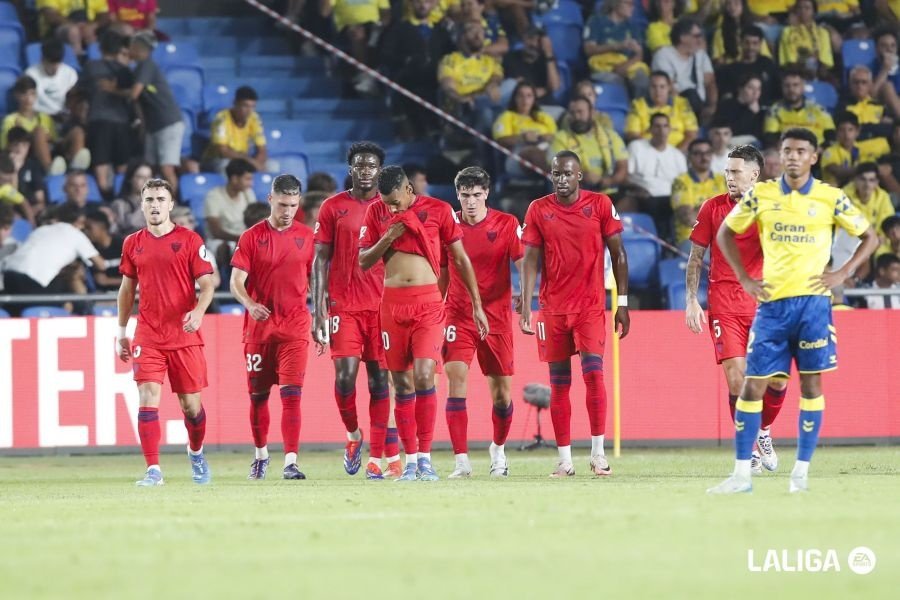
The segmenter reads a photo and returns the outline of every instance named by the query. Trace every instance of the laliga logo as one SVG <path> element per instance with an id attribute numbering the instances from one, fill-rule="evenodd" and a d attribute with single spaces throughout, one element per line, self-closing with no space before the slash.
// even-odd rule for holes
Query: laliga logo
<path id="1" fill-rule="evenodd" d="M 823 551 L 816 549 L 790 551 L 785 549 L 781 550 L 771 549 L 767 550 L 761 564 L 757 560 L 753 549 L 748 549 L 747 560 L 748 570 L 752 572 L 826 572 L 830 571 L 841 572 L 841 566 L 836 549 L 830 549 Z M 876 563 L 876 557 L 874 552 L 866 547 L 856 547 L 849 552 L 847 559 L 847 566 L 854 574 L 863 575 L 870 574 L 874 570 Z"/>

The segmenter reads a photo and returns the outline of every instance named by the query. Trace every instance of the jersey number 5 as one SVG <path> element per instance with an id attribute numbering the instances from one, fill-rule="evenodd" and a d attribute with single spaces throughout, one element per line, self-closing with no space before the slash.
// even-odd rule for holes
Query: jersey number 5
<path id="1" fill-rule="evenodd" d="M 246 354 L 247 362 L 247 372 L 261 372 L 261 362 L 262 358 L 260 354 Z"/>

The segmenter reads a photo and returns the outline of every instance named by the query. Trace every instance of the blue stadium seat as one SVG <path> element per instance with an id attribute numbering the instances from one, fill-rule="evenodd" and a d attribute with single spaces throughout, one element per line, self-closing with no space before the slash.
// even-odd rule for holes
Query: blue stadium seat
<path id="1" fill-rule="evenodd" d="M 229 304 L 223 304 L 219 306 L 220 314 L 235 315 L 239 316 L 245 314 L 245 309 L 243 305 L 236 303 Z"/>
<path id="2" fill-rule="evenodd" d="M 627 111 L 623 111 L 618 109 L 605 109 L 607 110 L 597 112 L 603 112 L 608 115 L 612 123 L 614 131 L 622 137 L 624 134 L 624 129 L 627 117 Z"/>
<path id="3" fill-rule="evenodd" d="M 18 23 L 19 21 L 19 16 L 15 7 L 11 2 L 0 2 L 0 22 L 5 23 L 11 23 L 9 22 Z"/>
<path id="4" fill-rule="evenodd" d="M 579 3 L 572 0 L 559 0 L 555 6 L 541 16 L 541 19 L 545 26 L 549 24 L 570 25 L 580 27 L 584 25 L 581 7 Z"/>
<path id="5" fill-rule="evenodd" d="M 256 110 L 264 119 L 287 119 L 290 113 L 289 102 L 287 98 L 261 98 L 257 103 Z"/>
<path id="6" fill-rule="evenodd" d="M 22 311 L 21 316 L 24 318 L 43 318 L 66 317 L 72 316 L 70 312 L 61 307 L 51 306 L 30 306 Z"/>
<path id="7" fill-rule="evenodd" d="M 26 61 L 28 67 L 39 63 L 41 59 L 41 42 L 35 42 L 26 45 Z M 70 45 L 65 45 L 64 52 L 63 63 L 68 65 L 79 71 L 81 70 L 81 65 L 78 61 L 73 49 Z"/>
<path id="8" fill-rule="evenodd" d="M 259 202 L 266 202 L 271 189 L 272 182 L 276 174 L 261 172 L 255 172 L 254 175 L 253 189 L 256 197 Z"/>
<path id="9" fill-rule="evenodd" d="M 271 159 L 278 162 L 278 171 L 281 173 L 287 173 L 296 176 L 301 182 L 305 190 L 308 181 L 309 167 L 309 163 L 305 154 L 298 152 L 286 152 L 288 153 L 268 154 Z"/>
<path id="10" fill-rule="evenodd" d="M 87 58 L 90 60 L 98 60 L 102 59 L 102 55 L 99 47 L 99 43 L 95 42 L 87 45 L 85 49 L 86 50 Z"/>
<path id="11" fill-rule="evenodd" d="M 452 184 L 441 185 L 437 184 L 429 184 L 428 189 L 431 196 L 454 204 L 458 203 L 458 200 L 455 188 Z"/>
<path id="12" fill-rule="evenodd" d="M 10 314 L 6 311 L 4 309 L 0 308 L 0 318 L 10 318 Z"/>
<path id="13" fill-rule="evenodd" d="M 125 173 L 116 173 L 114 176 L 113 188 L 117 193 L 121 194 L 123 185 L 125 178 Z"/>
<path id="14" fill-rule="evenodd" d="M 49 202 L 54 204 L 63 202 L 65 198 L 64 189 L 66 175 L 48 175 L 45 180 Z M 102 196 L 100 192 L 99 187 L 93 175 L 87 173 L 88 189 L 88 193 L 87 202 L 92 203 L 102 202 Z"/>
<path id="15" fill-rule="evenodd" d="M 220 83 L 205 84 L 203 90 L 203 108 L 208 114 L 210 122 L 216 113 L 231 106 L 233 102 L 234 92 L 234 87 Z"/>
<path id="16" fill-rule="evenodd" d="M 838 94 L 834 87 L 829 83 L 816 80 L 807 83 L 805 87 L 805 96 L 808 100 L 812 100 L 830 112 L 836 108 L 839 99 Z"/>
<path id="17" fill-rule="evenodd" d="M 658 266 L 660 287 L 664 288 L 678 282 L 684 282 L 687 263 L 687 260 L 682 258 L 674 258 L 672 259 L 665 259 L 660 261 Z"/>
<path id="18" fill-rule="evenodd" d="M 657 230 L 653 218 L 649 215 L 642 213 L 621 213 L 621 217 L 624 229 L 626 233 L 633 233 L 637 231 L 636 226 L 647 232 L 655 236 L 657 235 Z"/>
<path id="19" fill-rule="evenodd" d="M 554 98 L 558 105 L 565 106 L 567 102 L 569 93 L 572 85 L 572 77 L 571 70 L 567 63 L 561 61 L 557 61 L 557 68 L 560 80 L 560 88 L 554 93 Z"/>
<path id="20" fill-rule="evenodd" d="M 22 45 L 23 35 L 20 26 L 16 27 L 11 23 L 0 22 L 0 65 L 7 66 L 20 67 L 22 58 Z"/>
<path id="21" fill-rule="evenodd" d="M 666 288 L 666 305 L 671 310 L 684 310 L 686 307 L 686 287 L 684 281 L 674 283 Z M 701 278 L 701 284 L 698 289 L 697 296 L 699 302 L 704 309 L 707 308 L 708 292 L 705 282 L 705 278 Z"/>
<path id="22" fill-rule="evenodd" d="M 198 48 L 191 43 L 186 41 L 173 41 L 159 44 L 153 53 L 153 59 L 161 66 L 171 65 L 175 64 L 182 65 L 193 65 L 197 63 L 199 57 Z"/>
<path id="23" fill-rule="evenodd" d="M 11 96 L 10 92 L 21 72 L 18 67 L 6 65 L 7 66 L 0 65 L 0 115 L 5 115 L 13 109 L 14 105 L 14 101 Z"/>
<path id="24" fill-rule="evenodd" d="M 392 135 L 391 123 L 386 120 L 360 119 L 332 119 L 296 121 L 295 127 L 302 132 L 303 138 L 314 139 L 324 139 L 328 138 L 337 139 L 390 139 Z"/>
<path id="25" fill-rule="evenodd" d="M 842 58 L 845 71 L 848 71 L 859 64 L 871 68 L 872 70 L 877 58 L 876 49 L 874 41 L 869 39 L 865 40 L 847 39 L 843 41 L 841 48 Z"/>
<path id="26" fill-rule="evenodd" d="M 595 105 L 595 109 L 606 112 L 613 110 L 623 111 L 627 113 L 630 107 L 630 101 L 628 92 L 624 85 L 613 83 L 596 83 L 594 87 L 597 95 L 597 99 Z"/>
<path id="27" fill-rule="evenodd" d="M 640 289 L 647 289 L 653 287 L 656 282 L 657 266 L 660 251 L 657 242 L 641 234 L 634 234 L 624 233 L 623 242 L 628 255 L 629 269 L 629 286 Z"/>
<path id="28" fill-rule="evenodd" d="M 33 229 L 32 223 L 22 218 L 16 217 L 13 221 L 11 232 L 11 237 L 19 242 L 24 242 Z"/>
<path id="29" fill-rule="evenodd" d="M 117 305 L 95 305 L 92 309 L 92 314 L 95 316 L 110 317 L 117 316 Z"/>
<path id="30" fill-rule="evenodd" d="M 582 57 L 582 30 L 581 26 L 548 24 L 544 30 L 550 39 L 554 50 L 554 55 L 559 61 L 563 61 L 569 64 L 580 62 Z"/>
<path id="31" fill-rule="evenodd" d="M 182 107 L 182 116 L 185 127 L 183 136 L 181 152 L 182 156 L 192 156 L 192 146 L 193 136 L 196 130 L 196 120 L 194 114 L 191 110 Z"/>
<path id="32" fill-rule="evenodd" d="M 179 106 L 191 109 L 193 111 L 200 111 L 204 106 L 204 74 L 201 67 L 179 64 L 166 67 L 165 72 L 166 77 L 172 89 L 176 101 Z"/>
<path id="33" fill-rule="evenodd" d="M 204 202 L 206 194 L 212 189 L 226 183 L 225 177 L 216 173 L 197 173 L 195 174 L 184 174 L 179 179 L 179 188 L 183 201 L 189 205 L 198 223 L 202 226 L 204 218 Z"/>
<path id="34" fill-rule="evenodd" d="M 303 149 L 304 137 L 301 123 L 297 121 L 275 121 L 268 124 L 264 122 L 267 145 L 268 152 L 270 156 L 274 153 L 282 154 L 289 153 L 295 153 Z"/>

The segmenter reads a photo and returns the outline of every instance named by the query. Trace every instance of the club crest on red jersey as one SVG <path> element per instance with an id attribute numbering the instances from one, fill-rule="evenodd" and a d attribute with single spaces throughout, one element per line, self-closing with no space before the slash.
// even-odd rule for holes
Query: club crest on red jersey
<path id="1" fill-rule="evenodd" d="M 416 213 L 417 218 L 421 221 L 419 222 L 425 223 L 427 219 L 428 215 L 428 211 L 426 210 L 421 210 Z"/>
<path id="2" fill-rule="evenodd" d="M 495 231 L 488 231 L 487 234 L 487 238 L 489 242 L 493 243 L 496 239 L 498 235 L 499 234 Z"/>
<path id="3" fill-rule="evenodd" d="M 384 222 L 388 221 L 391 217 L 391 215 L 389 214 L 385 214 L 380 217 L 380 222 L 384 223 Z"/>
<path id="4" fill-rule="evenodd" d="M 181 248 L 183 243 L 179 242 L 172 242 L 170 246 L 173 252 L 177 253 Z"/>
<path id="5" fill-rule="evenodd" d="M 305 238 L 297 237 L 294 238 L 294 239 L 296 246 L 297 244 L 298 249 L 303 249 L 305 242 Z"/>
<path id="6" fill-rule="evenodd" d="M 139 255 L 143 253 L 144 250 L 142 246 L 139 246 L 135 248 L 135 253 Z"/>
<path id="7" fill-rule="evenodd" d="M 555 214 L 551 212 L 547 212 L 543 213 L 544 220 L 551 220 L 555 219 Z"/>
<path id="8" fill-rule="evenodd" d="M 349 212 L 349 209 L 339 209 L 335 212 L 337 212 L 337 218 L 341 218 L 347 216 Z"/>
<path id="9" fill-rule="evenodd" d="M 582 208 L 582 213 L 583 211 L 584 216 L 590 218 L 592 214 L 592 208 L 591 206 L 587 206 Z"/>
<path id="10" fill-rule="evenodd" d="M 263 246 L 264 246 L 268 245 L 269 241 L 268 238 L 259 238 L 258 241 L 258 245 Z"/>

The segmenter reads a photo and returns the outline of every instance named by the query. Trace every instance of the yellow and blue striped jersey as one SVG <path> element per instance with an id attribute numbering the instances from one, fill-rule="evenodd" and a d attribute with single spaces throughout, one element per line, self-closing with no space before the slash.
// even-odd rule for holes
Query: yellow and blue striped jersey
<path id="1" fill-rule="evenodd" d="M 769 287 L 769 301 L 792 297 L 812 295 L 831 295 L 817 290 L 812 285 L 811 278 L 823 274 L 830 259 L 834 226 L 838 225 L 854 236 L 860 236 L 868 229 L 869 223 L 842 191 L 811 177 L 799 190 L 793 191 L 782 178 L 756 183 L 724 219 L 728 227 L 738 233 L 743 233 L 754 223 L 758 224 L 764 260 L 763 279 Z"/>

